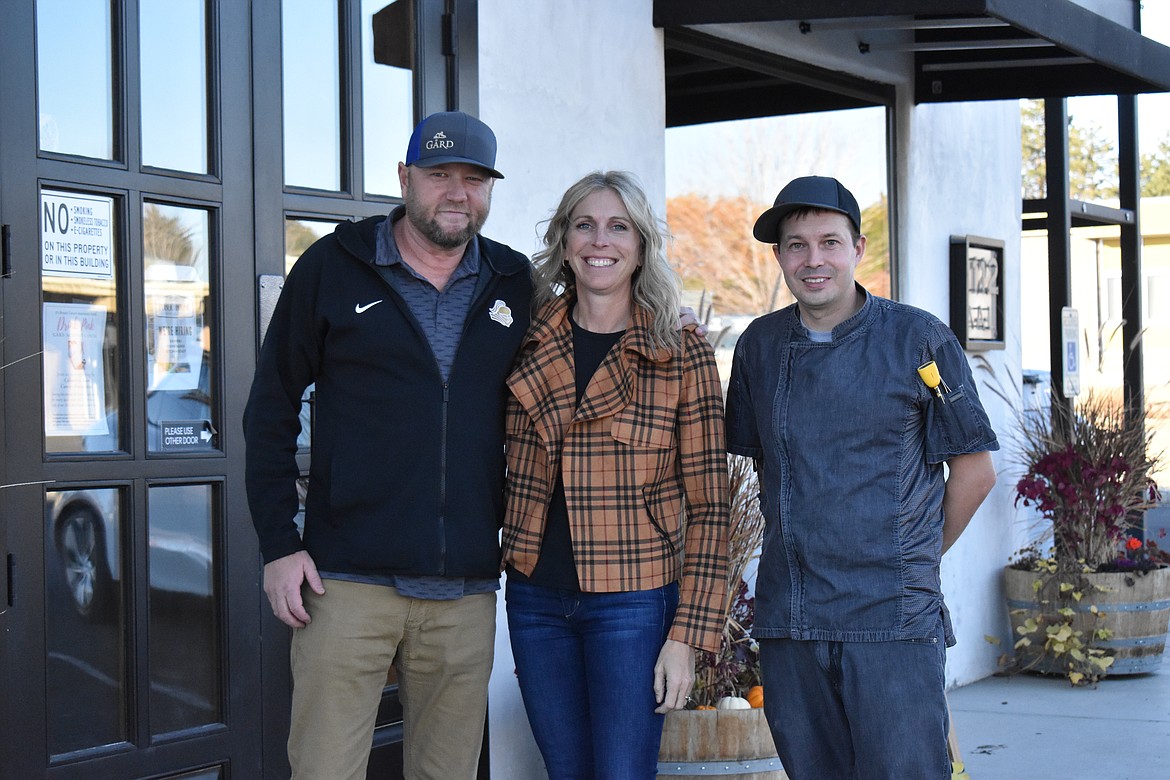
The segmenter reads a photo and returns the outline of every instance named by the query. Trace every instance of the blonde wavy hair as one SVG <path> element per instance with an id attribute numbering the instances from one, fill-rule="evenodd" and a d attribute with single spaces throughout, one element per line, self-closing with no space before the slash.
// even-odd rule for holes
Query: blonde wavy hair
<path id="1" fill-rule="evenodd" d="M 595 171 L 585 176 L 567 189 L 553 215 L 542 223 L 546 228 L 543 238 L 544 247 L 533 256 L 534 310 L 563 294 L 575 291 L 576 278 L 565 262 L 565 244 L 572 214 L 582 200 L 598 190 L 609 189 L 618 195 L 641 239 L 641 264 L 632 277 L 632 301 L 652 314 L 651 338 L 658 346 L 675 347 L 681 343 L 678 328 L 680 297 L 679 277 L 667 259 L 667 247 L 671 237 L 665 222 L 657 217 L 635 176 L 625 171 Z"/>

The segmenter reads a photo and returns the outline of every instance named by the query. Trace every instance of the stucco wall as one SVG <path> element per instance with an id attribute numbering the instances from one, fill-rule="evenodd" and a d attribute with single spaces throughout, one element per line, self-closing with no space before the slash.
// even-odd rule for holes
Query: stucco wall
<path id="1" fill-rule="evenodd" d="M 948 652 L 947 679 L 952 686 L 971 682 L 992 673 L 1005 647 L 987 642 L 985 634 L 1009 640 L 1000 574 L 1010 554 L 1021 546 L 1026 531 L 1012 506 L 1013 467 L 1010 453 L 1012 410 L 988 388 L 996 381 L 1014 399 L 1020 375 L 1020 223 L 1021 195 L 1019 109 L 1017 101 L 916 105 L 899 104 L 900 250 L 899 282 L 903 300 L 949 320 L 949 236 L 971 235 L 1004 240 L 1006 349 L 969 355 L 979 390 L 1003 449 L 993 455 L 1000 480 L 965 533 L 942 561 L 943 588 L 959 643 Z"/>
<path id="2" fill-rule="evenodd" d="M 495 0 L 479 5 L 480 115 L 495 128 L 501 142 L 497 165 L 508 178 L 497 183 L 491 217 L 484 232 L 530 254 L 537 245 L 536 223 L 548 216 L 565 187 L 592 168 L 625 168 L 638 173 L 660 212 L 664 201 L 664 100 L 661 32 L 651 26 L 651 0 L 599 0 L 586 4 L 536 4 L 512 0 Z M 948 318 L 948 237 L 970 233 L 1005 240 L 1007 349 L 987 354 L 996 374 L 1019 376 L 1019 265 L 1020 157 L 1018 107 L 1015 102 L 924 106 L 908 105 L 909 60 L 895 57 L 860 59 L 853 44 L 766 25 L 703 29 L 828 68 L 899 86 L 897 187 L 902 299 Z M 985 642 L 984 635 L 1007 635 L 999 572 L 1020 537 L 1011 511 L 1010 476 L 1006 475 L 943 565 L 944 586 L 960 642 L 949 656 L 948 682 L 961 685 L 992 673 L 1001 648 Z M 544 777 L 516 686 L 501 596 L 494 672 L 489 695 L 493 776 L 519 780 Z M 1006 430 L 1008 410 L 984 389 L 983 396 L 997 430 Z M 1008 459 L 1000 452 L 995 459 L 1001 471 Z M 987 373 L 978 372 L 982 390 Z"/>

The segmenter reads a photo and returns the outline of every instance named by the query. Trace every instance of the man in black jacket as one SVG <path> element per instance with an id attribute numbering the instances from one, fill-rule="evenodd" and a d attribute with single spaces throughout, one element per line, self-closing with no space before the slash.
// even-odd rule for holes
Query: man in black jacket
<path id="1" fill-rule="evenodd" d="M 405 202 L 388 216 L 344 224 L 309 247 L 290 273 L 267 331 L 245 415 L 247 491 L 264 561 L 264 588 L 276 616 L 294 629 L 291 655 L 294 685 L 289 754 L 294 778 L 364 779 L 379 698 L 390 667 L 396 669 L 405 725 L 405 776 L 412 778 L 473 778 L 476 773 L 493 652 L 499 571 L 498 528 L 502 512 L 504 383 L 529 320 L 531 288 L 529 263 L 522 254 L 478 234 L 489 213 L 497 140 L 487 125 L 459 111 L 430 115 L 416 127 L 398 173 Z M 298 511 L 296 450 L 302 394 L 314 382 L 316 407 L 303 537 L 294 523 Z"/>

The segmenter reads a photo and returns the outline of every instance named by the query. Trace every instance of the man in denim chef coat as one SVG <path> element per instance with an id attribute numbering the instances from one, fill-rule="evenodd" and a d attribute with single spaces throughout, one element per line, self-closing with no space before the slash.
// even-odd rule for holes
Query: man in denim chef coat
<path id="1" fill-rule="evenodd" d="M 727 402 L 728 450 L 755 459 L 760 477 L 762 507 L 767 523 L 757 582 L 754 637 L 760 641 L 767 718 L 784 767 L 793 780 L 865 778 L 950 778 L 946 743 L 948 717 L 944 694 L 945 647 L 954 643 L 940 587 L 940 558 L 964 529 L 996 480 L 990 452 L 999 446 L 978 397 L 965 354 L 949 327 L 927 312 L 869 294 L 853 277 L 867 246 L 855 197 L 834 178 L 811 176 L 792 180 L 754 224 L 754 238 L 770 244 L 797 303 L 753 321 L 737 343 Z"/>

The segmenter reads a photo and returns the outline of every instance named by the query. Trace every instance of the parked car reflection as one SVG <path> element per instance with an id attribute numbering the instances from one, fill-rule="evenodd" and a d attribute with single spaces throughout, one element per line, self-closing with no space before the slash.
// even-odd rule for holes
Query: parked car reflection
<path id="1" fill-rule="evenodd" d="M 59 560 L 66 587 L 74 608 L 84 617 L 97 618 L 112 614 L 117 607 L 125 575 L 120 488 L 88 488 L 73 490 L 47 491 L 46 498 L 49 535 Z M 213 573 L 210 492 L 207 485 L 165 485 L 151 488 L 148 525 L 148 563 L 150 588 L 155 591 L 182 593 L 207 598 L 213 596 Z"/>
<path id="2" fill-rule="evenodd" d="M 117 604 L 119 591 L 112 574 L 121 570 L 119 491 L 116 487 L 80 490 L 50 491 L 45 495 L 49 534 L 58 555 L 68 595 L 76 611 L 85 617 L 96 617 L 104 615 Z"/>

